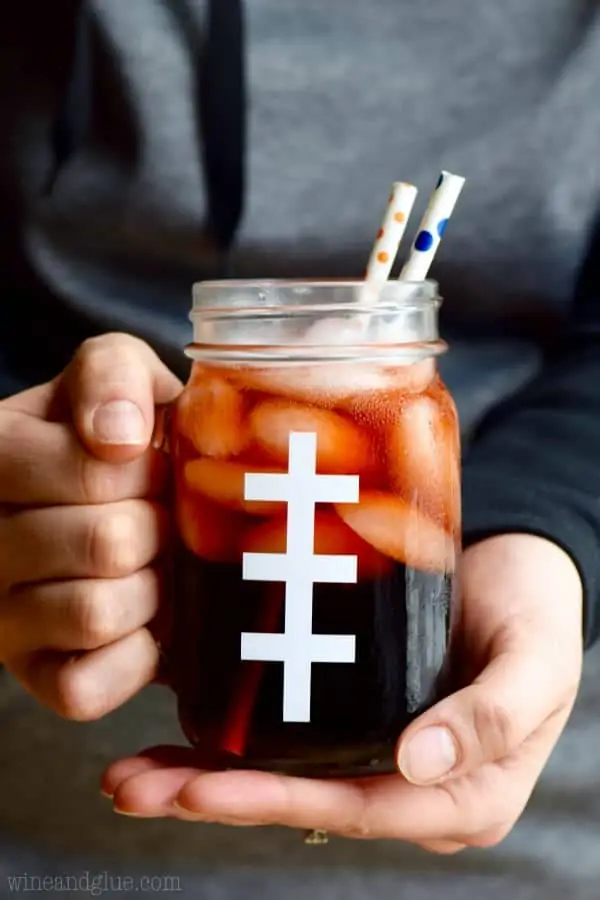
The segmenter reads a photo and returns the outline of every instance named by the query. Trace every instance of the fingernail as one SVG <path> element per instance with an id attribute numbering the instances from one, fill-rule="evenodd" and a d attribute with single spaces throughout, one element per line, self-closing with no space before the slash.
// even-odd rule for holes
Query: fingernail
<path id="1" fill-rule="evenodd" d="M 135 812 L 124 810 L 113 805 L 113 810 L 116 814 L 128 817 L 137 818 L 144 818 L 141 814 Z"/>
<path id="2" fill-rule="evenodd" d="M 146 439 L 146 425 L 143 414 L 137 405 L 127 400 L 115 400 L 98 407 L 94 412 L 92 420 L 92 428 L 94 436 L 100 443 L 115 445 L 136 445 L 143 444 Z"/>
<path id="3" fill-rule="evenodd" d="M 110 800 L 112 800 L 114 796 L 115 795 L 108 792 L 101 788 L 100 793 L 103 797 L 104 797 Z"/>
<path id="4" fill-rule="evenodd" d="M 434 782 L 446 775 L 456 766 L 458 756 L 456 744 L 452 734 L 446 727 L 435 726 L 424 729 L 411 738 L 406 745 L 400 747 L 398 764 L 401 772 L 407 780 L 417 784 L 426 784 Z"/>
<path id="5" fill-rule="evenodd" d="M 182 805 L 178 800 L 174 800 L 172 806 L 174 811 L 181 816 L 190 820 L 202 822 L 209 824 L 215 824 L 216 820 L 200 812 L 191 810 Z"/>

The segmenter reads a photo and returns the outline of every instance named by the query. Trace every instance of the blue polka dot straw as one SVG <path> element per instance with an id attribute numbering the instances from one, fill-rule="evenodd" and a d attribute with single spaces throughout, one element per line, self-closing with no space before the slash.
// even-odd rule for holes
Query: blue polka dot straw
<path id="1" fill-rule="evenodd" d="M 443 171 L 440 175 L 435 189 L 431 197 L 423 218 L 419 226 L 409 257 L 400 274 L 400 280 L 417 282 L 425 279 L 443 236 L 450 217 L 465 183 L 465 178 Z"/>

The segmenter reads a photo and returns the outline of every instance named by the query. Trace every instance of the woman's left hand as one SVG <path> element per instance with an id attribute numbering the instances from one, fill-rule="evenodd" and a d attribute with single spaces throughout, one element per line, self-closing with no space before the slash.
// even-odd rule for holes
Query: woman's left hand
<path id="1" fill-rule="evenodd" d="M 400 737 L 397 750 L 399 774 L 350 780 L 313 780 L 249 771 L 210 772 L 199 768 L 194 750 L 182 747 L 158 747 L 112 765 L 103 778 L 103 791 L 113 798 L 115 811 L 145 817 L 167 817 L 247 826 L 274 824 L 300 829 L 318 829 L 350 837 L 400 839 L 446 854 L 471 846 L 490 846 L 502 840 L 517 822 L 568 719 L 577 694 L 582 662 L 582 587 L 575 565 L 561 549 L 544 539 L 527 535 L 505 535 L 484 541 L 464 552 L 460 575 L 461 591 L 460 656 L 469 661 L 469 684 L 419 717 Z"/>

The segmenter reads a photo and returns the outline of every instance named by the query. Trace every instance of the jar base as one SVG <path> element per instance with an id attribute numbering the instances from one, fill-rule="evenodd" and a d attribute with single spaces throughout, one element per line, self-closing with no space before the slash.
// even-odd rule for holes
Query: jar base
<path id="1" fill-rule="evenodd" d="M 295 777 L 317 779 L 340 779 L 373 777 L 380 775 L 392 775 L 398 772 L 395 762 L 394 747 L 389 745 L 378 745 L 351 752 L 340 750 L 337 754 L 329 752 L 325 758 L 322 754 L 316 755 L 311 759 L 307 754 L 303 759 L 283 758 L 247 757 L 241 758 L 228 754 L 220 759 L 218 767 L 227 770 L 238 770 L 267 772 Z"/>
<path id="2" fill-rule="evenodd" d="M 392 758 L 386 761 L 375 758 L 363 764 L 346 765 L 342 764 L 308 764 L 304 762 L 274 761 L 255 763 L 257 762 L 241 761 L 236 765 L 229 764 L 227 768 L 231 770 L 248 770 L 268 772 L 293 777 L 322 780 L 345 779 L 353 779 L 399 774 Z"/>

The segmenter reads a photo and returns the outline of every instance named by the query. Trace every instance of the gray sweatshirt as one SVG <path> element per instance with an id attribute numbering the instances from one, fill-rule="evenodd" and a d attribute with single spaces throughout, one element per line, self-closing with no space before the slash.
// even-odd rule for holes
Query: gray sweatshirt
<path id="1" fill-rule="evenodd" d="M 245 201 L 230 263 L 236 277 L 361 275 L 393 179 L 413 181 L 421 190 L 417 219 L 442 167 L 468 176 L 468 183 L 432 271 L 442 283 L 448 328 L 461 336 L 448 360 L 448 378 L 467 419 L 531 374 L 536 357 L 523 338 L 567 310 L 598 204 L 600 184 L 600 10 L 593 0 L 428 0 L 427 4 L 403 0 L 248 0 L 247 41 L 249 95 Z M 215 257 L 206 235 L 207 200 L 203 169 L 204 140 L 198 117 L 199 65 L 207 14 L 203 0 L 94 0 L 87 104 L 93 115 L 63 164 L 51 196 L 42 192 L 53 162 L 49 133 L 82 42 L 72 35 L 77 3 L 9 2 L 0 57 L 2 232 L 0 247 L 0 392 L 53 374 L 83 336 L 108 329 L 132 331 L 150 340 L 174 368 L 182 369 L 191 284 L 215 273 Z M 83 871 L 179 875 L 184 898 L 402 897 L 408 900 L 473 897 L 598 899 L 600 803 L 597 767 L 600 656 L 591 652 L 579 707 L 522 823 L 502 848 L 448 860 L 431 858 L 403 845 L 333 842 L 327 849 L 304 848 L 298 835 L 276 831 L 241 831 L 117 819 L 96 792 L 98 774 L 109 760 L 153 743 L 180 740 L 170 695 L 154 688 L 99 724 L 70 725 L 37 708 L 6 675 L 0 673 L 0 873 L 58 875 Z M 473 346 L 467 335 L 491 330 L 515 340 Z"/>

